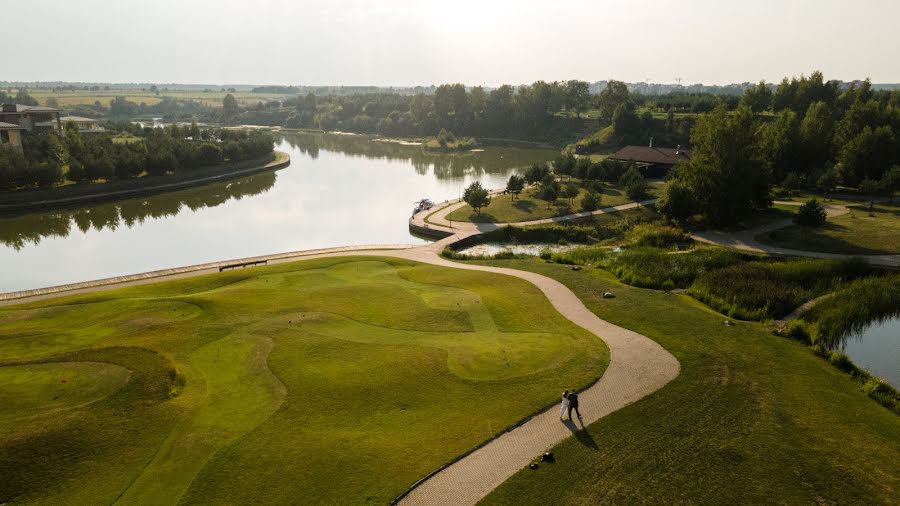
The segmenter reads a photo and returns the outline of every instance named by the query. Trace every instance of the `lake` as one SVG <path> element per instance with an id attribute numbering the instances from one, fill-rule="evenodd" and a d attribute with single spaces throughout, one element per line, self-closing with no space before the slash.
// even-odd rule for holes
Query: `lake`
<path id="1" fill-rule="evenodd" d="M 895 387 L 900 388 L 900 315 L 878 322 L 874 322 L 860 332 L 845 338 L 838 348 L 843 350 L 858 367 L 866 369 L 873 374 L 889 382 Z"/>
<path id="2" fill-rule="evenodd" d="M 484 151 L 454 154 L 429 153 L 420 147 L 379 141 L 367 136 L 286 132 L 276 134 L 276 149 L 290 153 L 292 165 L 282 170 L 171 193 L 13 217 L 0 217 L 0 292 L 15 291 L 226 259 L 305 249 L 368 244 L 422 243 L 426 240 L 409 235 L 407 222 L 416 201 L 426 197 L 438 202 L 459 197 L 464 186 L 478 179 L 487 188 L 502 188 L 511 173 L 535 163 L 552 159 L 557 153 L 551 150 L 487 146 Z"/>

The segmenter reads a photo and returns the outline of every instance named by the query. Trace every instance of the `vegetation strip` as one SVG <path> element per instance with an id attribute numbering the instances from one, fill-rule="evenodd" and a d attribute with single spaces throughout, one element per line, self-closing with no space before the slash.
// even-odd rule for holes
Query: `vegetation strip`
<path id="1" fill-rule="evenodd" d="M 248 168 L 220 167 L 228 171 L 199 177 L 190 174 L 186 177 L 178 176 L 163 176 L 160 180 L 176 180 L 172 182 L 148 185 L 141 179 L 123 181 L 119 185 L 127 188 L 109 191 L 104 191 L 104 185 L 94 185 L 88 188 L 96 190 L 96 192 L 73 196 L 38 200 L 24 200 L 20 202 L 8 203 L 0 203 L 0 213 L 30 212 L 87 203 L 169 192 L 220 181 L 238 178 L 266 171 L 280 170 L 290 165 L 291 161 L 288 153 L 276 152 L 275 157 L 265 157 L 270 159 L 261 165 L 263 159 L 235 164 L 239 167 L 252 166 Z M 60 189 L 49 190 L 54 193 L 65 193 L 67 186 Z M 82 191 L 80 187 L 73 187 L 78 190 Z"/>

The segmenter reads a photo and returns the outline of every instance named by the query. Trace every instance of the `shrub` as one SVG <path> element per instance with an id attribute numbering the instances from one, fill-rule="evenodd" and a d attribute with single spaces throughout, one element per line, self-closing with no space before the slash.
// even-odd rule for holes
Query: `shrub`
<path id="1" fill-rule="evenodd" d="M 815 199 L 812 199 L 800 206 L 798 213 L 795 218 L 795 222 L 800 226 L 812 228 L 822 226 L 826 221 L 826 212 L 823 206 Z"/>
<path id="2" fill-rule="evenodd" d="M 666 186 L 656 204 L 656 209 L 666 218 L 676 223 L 685 223 L 694 213 L 694 204 L 693 193 L 687 185 L 678 179 Z"/>
<path id="3" fill-rule="evenodd" d="M 610 271 L 623 282 L 636 286 L 650 288 L 683 288 L 689 285 L 696 277 L 709 270 L 723 267 L 740 261 L 740 256 L 729 250 L 718 248 L 701 248 L 685 253 L 673 254 L 658 248 L 643 247 L 626 249 L 617 254 L 610 254 L 602 258 L 602 267 Z"/>
<path id="4" fill-rule="evenodd" d="M 666 248 L 683 243 L 687 243 L 691 241 L 691 237 L 681 230 L 670 226 L 650 224 L 640 224 L 633 227 L 626 235 L 628 245 L 636 247 L 651 247 Z"/>

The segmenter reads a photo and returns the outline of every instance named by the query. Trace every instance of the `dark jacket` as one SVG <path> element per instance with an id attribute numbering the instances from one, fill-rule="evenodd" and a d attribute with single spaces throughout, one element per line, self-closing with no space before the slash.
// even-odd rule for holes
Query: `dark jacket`
<path id="1" fill-rule="evenodd" d="M 578 395 L 574 393 L 570 393 L 568 397 L 569 404 L 572 406 L 578 406 Z"/>

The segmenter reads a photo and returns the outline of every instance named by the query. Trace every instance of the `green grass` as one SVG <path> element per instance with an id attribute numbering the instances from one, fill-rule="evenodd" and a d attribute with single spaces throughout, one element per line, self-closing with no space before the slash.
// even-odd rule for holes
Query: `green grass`
<path id="1" fill-rule="evenodd" d="M 867 397 L 856 382 L 796 341 L 772 335 L 764 325 L 742 321 L 731 327 L 721 325 L 724 317 L 686 296 L 632 287 L 618 282 L 612 274 L 595 268 L 572 271 L 570 267 L 532 259 L 487 262 L 494 265 L 534 271 L 564 282 L 597 316 L 655 339 L 678 358 L 682 368 L 679 376 L 658 392 L 603 419 L 552 449 L 557 459 L 555 464 L 542 464 L 538 470 L 523 469 L 485 499 L 484 504 L 553 504 L 716 503 L 720 504 L 789 503 L 897 504 L 900 500 L 900 418 Z M 614 292 L 616 299 L 602 299 L 604 291 Z"/>
<path id="2" fill-rule="evenodd" d="M 851 207 L 850 213 L 827 220 L 826 224 L 819 228 L 808 230 L 796 225 L 757 236 L 757 240 L 765 244 L 795 249 L 842 254 L 900 254 L 900 206 L 876 205 L 870 214 L 867 206 Z"/>
<path id="3" fill-rule="evenodd" d="M 557 398 L 560 385 L 586 385 L 603 372 L 609 354 L 600 340 L 562 318 L 534 285 L 512 277 L 442 268 L 393 259 L 335 258 L 254 268 L 0 308 L 0 503 L 37 502 L 51 504 L 116 503 L 285 503 L 307 498 L 332 504 L 385 503 L 425 474 Z"/>
<path id="4" fill-rule="evenodd" d="M 578 196 L 573 199 L 573 206 L 567 200 L 561 198 L 550 205 L 537 197 L 538 189 L 535 187 L 522 193 L 514 200 L 511 195 L 500 195 L 492 197 L 490 205 L 482 209 L 481 214 L 476 214 L 470 206 L 466 205 L 450 213 L 447 217 L 453 221 L 465 221 L 481 223 L 511 223 L 529 221 L 567 215 L 581 211 L 581 200 L 587 193 L 585 189 L 581 188 Z M 613 207 L 631 202 L 623 188 L 616 185 L 604 184 L 601 199 L 601 208 Z M 654 182 L 650 185 L 650 194 L 648 198 L 654 198 L 665 183 L 661 182 Z"/>

